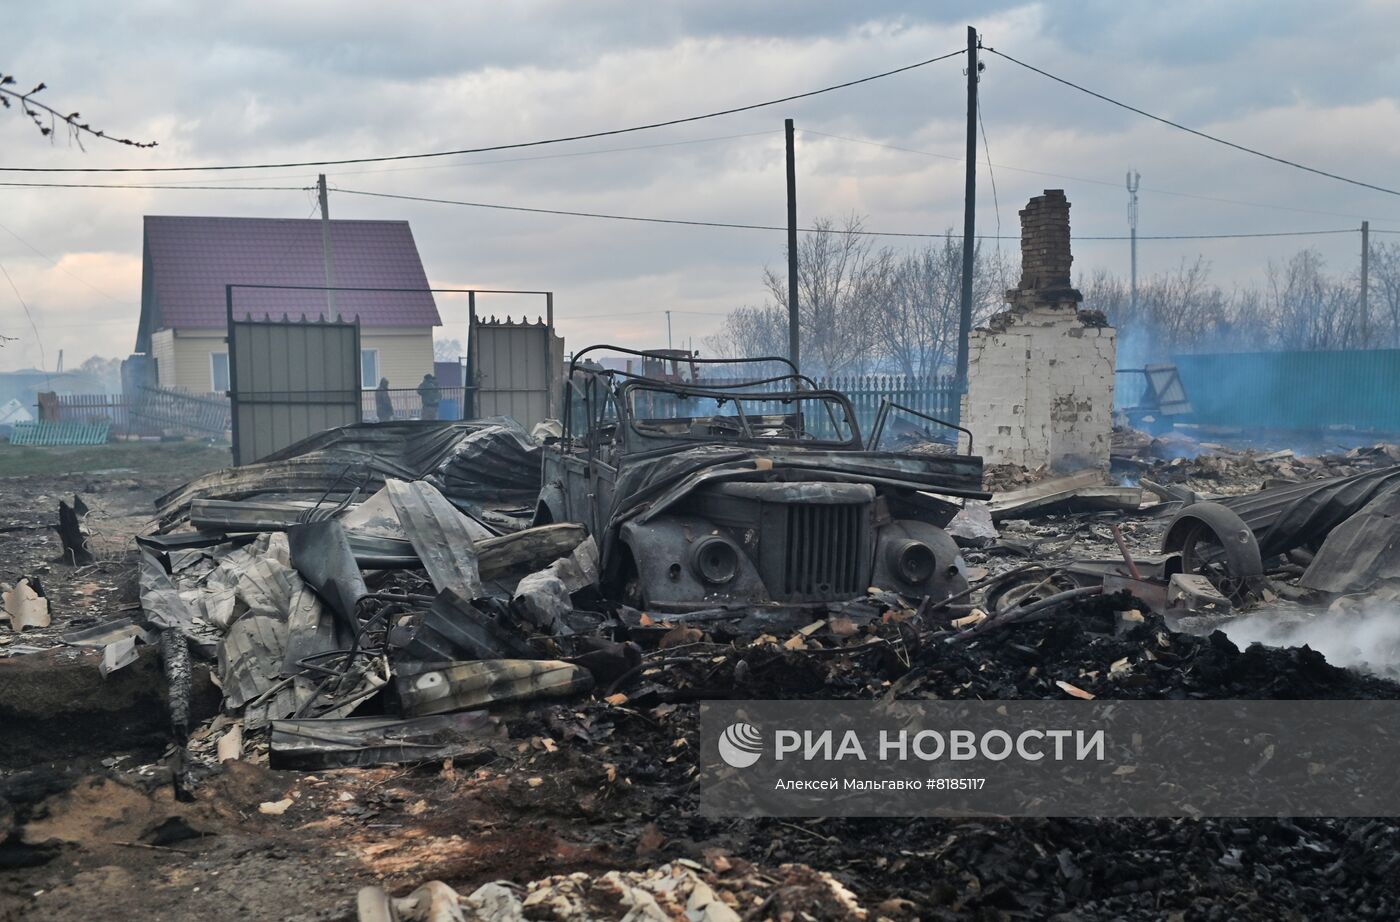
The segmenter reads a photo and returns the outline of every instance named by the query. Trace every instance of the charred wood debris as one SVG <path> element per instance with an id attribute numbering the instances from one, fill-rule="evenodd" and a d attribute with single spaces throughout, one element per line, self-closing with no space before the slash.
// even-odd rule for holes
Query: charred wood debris
<path id="1" fill-rule="evenodd" d="M 970 589 L 939 601 L 878 588 L 828 606 L 728 606 L 665 616 L 632 608 L 604 589 L 597 545 L 580 524 L 530 525 L 540 481 L 540 445 L 511 421 L 354 426 L 323 433 L 259 463 L 202 476 L 160 499 L 155 529 L 139 537 L 140 614 L 64 635 L 64 642 L 104 648 L 103 670 L 123 669 L 141 645 L 158 645 L 167 674 L 178 792 L 188 797 L 232 759 L 303 771 L 454 759 L 468 765 L 510 758 L 513 740 L 547 738 L 590 773 L 626 781 L 646 807 L 657 839 L 686 845 L 642 871 L 626 869 L 456 890 L 436 881 L 399 898 L 372 886 L 359 894 L 359 919 L 680 918 L 1323 918 L 1393 918 L 1400 913 L 1400 831 L 1395 820 L 1067 819 L 1018 820 L 706 820 L 696 812 L 697 702 L 705 698 L 1004 699 L 1398 698 L 1397 650 L 1365 650 L 1344 669 L 1311 648 L 1236 644 L 1229 623 L 1260 611 L 1289 624 L 1329 618 L 1339 629 L 1377 605 L 1394 607 L 1400 575 L 1400 447 L 1384 444 L 1314 457 L 1116 431 L 1111 471 L 986 470 L 990 501 L 967 500 L 947 529 L 960 546 Z M 11 630 L 39 620 L 43 587 L 26 579 L 4 593 Z M 207 663 L 223 698 L 217 715 L 198 714 L 190 696 L 192 663 Z M 59 509 L 64 554 L 85 560 L 82 499 Z"/>

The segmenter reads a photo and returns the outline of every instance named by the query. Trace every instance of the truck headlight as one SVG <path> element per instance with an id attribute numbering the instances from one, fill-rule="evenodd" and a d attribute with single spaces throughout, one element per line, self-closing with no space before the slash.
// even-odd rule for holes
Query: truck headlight
<path id="1" fill-rule="evenodd" d="M 933 576 L 937 567 L 937 559 L 932 548 L 918 540 L 906 539 L 894 543 L 889 550 L 889 562 L 891 567 L 900 578 L 911 584 L 922 584 Z"/>
<path id="2" fill-rule="evenodd" d="M 739 568 L 739 552 L 731 543 L 720 537 L 709 536 L 700 540 L 693 546 L 690 563 L 693 570 L 699 579 L 710 585 L 721 585 L 730 582 L 737 576 Z"/>

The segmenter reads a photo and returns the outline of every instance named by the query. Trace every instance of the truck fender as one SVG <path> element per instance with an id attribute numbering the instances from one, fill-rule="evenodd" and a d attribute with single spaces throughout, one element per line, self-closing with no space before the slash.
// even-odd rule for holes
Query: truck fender
<path id="1" fill-rule="evenodd" d="M 683 516 L 661 516 L 642 524 L 629 520 L 621 528 L 619 538 L 629 551 L 634 562 L 642 601 L 649 607 L 677 611 L 713 607 L 725 603 L 766 602 L 770 598 L 754 563 L 735 541 L 715 529 L 712 523 Z M 713 541 L 726 545 L 733 551 L 733 577 L 720 584 L 706 582 L 699 576 L 697 556 Z"/>
<path id="2" fill-rule="evenodd" d="M 541 525 L 568 522 L 564 509 L 564 495 L 562 485 L 558 481 L 546 483 L 542 488 L 535 509 L 532 525 Z"/>
<path id="3" fill-rule="evenodd" d="M 881 529 L 877 535 L 873 585 L 894 590 L 905 596 L 918 597 L 927 596 L 934 602 L 941 601 L 968 588 L 966 565 L 955 542 L 943 529 L 922 521 L 903 519 L 893 521 Z M 931 550 L 933 562 L 928 578 L 918 583 L 909 582 L 898 573 L 894 558 L 907 542 L 917 542 Z"/>

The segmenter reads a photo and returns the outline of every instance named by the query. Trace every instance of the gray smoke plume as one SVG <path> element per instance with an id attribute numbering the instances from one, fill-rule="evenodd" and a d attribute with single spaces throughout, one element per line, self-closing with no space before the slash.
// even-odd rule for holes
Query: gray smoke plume
<path id="1" fill-rule="evenodd" d="M 1224 624 L 1219 628 L 1241 649 L 1254 642 L 1276 647 L 1299 647 L 1305 645 L 1320 653 L 1333 665 L 1353 668 L 1386 678 L 1400 680 L 1400 604 L 1393 598 L 1373 597 L 1365 600 L 1345 599 L 1325 611 L 1309 612 L 1275 610 L 1251 614 Z"/>

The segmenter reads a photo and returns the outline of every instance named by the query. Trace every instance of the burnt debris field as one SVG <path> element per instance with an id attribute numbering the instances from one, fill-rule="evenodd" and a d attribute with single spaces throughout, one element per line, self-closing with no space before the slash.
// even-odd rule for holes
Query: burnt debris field
<path id="1" fill-rule="evenodd" d="M 3 480 L 7 625 L 0 626 L 0 909 L 9 918 L 405 919 L 734 918 L 1236 919 L 1393 918 L 1400 910 L 1400 828 L 1394 818 L 748 818 L 703 816 L 699 808 L 700 700 L 1004 700 L 1397 699 L 1395 632 L 1376 620 L 1393 606 L 1386 515 L 1400 451 L 1386 445 L 1311 455 L 1116 432 L 1112 472 L 1058 476 L 1011 466 L 975 473 L 939 444 L 906 440 L 880 458 L 838 444 L 790 446 L 755 412 L 742 413 L 746 445 L 726 448 L 713 430 L 646 469 L 603 511 L 568 505 L 569 433 L 526 433 L 510 421 L 389 423 L 330 430 L 252 466 L 217 470 L 221 453 L 132 445 L 125 467 L 68 474 L 22 471 Z M 860 591 L 797 599 L 805 586 L 769 582 L 745 532 L 789 526 L 769 506 L 817 497 L 878 506 L 863 539 L 888 571 L 855 570 Z M 672 595 L 667 532 L 674 525 L 699 591 Z M 645 439 L 674 439 L 693 427 L 642 427 Z M 1223 552 L 1242 526 L 1251 553 Z M 652 536 L 626 543 L 627 522 Z M 1321 651 L 1288 637 L 1325 638 Z"/>
<path id="2" fill-rule="evenodd" d="M 548 922 L 1232 922 L 1400 920 L 1400 225 L 1393 218 L 1398 4 L 1352 1 L 1245 21 L 1201 4 L 1146 18 L 1140 4 L 1011 3 L 980 26 L 949 19 L 948 4 L 672 3 L 643 14 L 585 4 L 337 4 L 332 17 L 298 4 L 118 4 L 7 7 L 0 90 L 0 922 Z"/>

